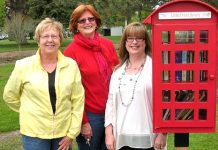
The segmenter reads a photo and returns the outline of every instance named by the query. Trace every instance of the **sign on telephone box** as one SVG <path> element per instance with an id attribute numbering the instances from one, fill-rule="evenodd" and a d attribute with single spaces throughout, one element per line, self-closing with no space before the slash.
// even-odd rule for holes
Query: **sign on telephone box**
<path id="1" fill-rule="evenodd" d="M 216 70 L 217 66 L 218 34 L 218 10 L 206 3 L 196 0 L 174 0 L 161 6 L 153 12 L 144 21 L 145 24 L 151 24 L 152 34 L 152 48 L 153 70 L 153 128 L 154 132 L 215 132 L 216 116 Z"/>

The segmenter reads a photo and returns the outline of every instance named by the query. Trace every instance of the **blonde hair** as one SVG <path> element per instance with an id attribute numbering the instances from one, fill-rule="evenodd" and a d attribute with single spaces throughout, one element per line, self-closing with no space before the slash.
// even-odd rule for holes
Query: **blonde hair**
<path id="1" fill-rule="evenodd" d="M 47 29 L 52 29 L 52 28 L 57 30 L 58 31 L 59 31 L 60 42 L 62 42 L 63 38 L 63 25 L 61 23 L 50 18 L 46 18 L 40 22 L 37 26 L 35 30 L 35 35 L 34 37 L 37 42 L 39 42 L 39 39 L 42 33 Z"/>
<path id="2" fill-rule="evenodd" d="M 99 28 L 101 25 L 101 21 L 99 13 L 98 13 L 92 5 L 82 4 L 80 4 L 72 13 L 70 19 L 69 28 L 70 32 L 75 33 L 73 34 L 77 33 L 77 25 L 78 27 L 77 22 L 78 20 L 83 13 L 87 11 L 91 13 L 95 18 L 96 24 L 97 24 L 97 28 Z"/>

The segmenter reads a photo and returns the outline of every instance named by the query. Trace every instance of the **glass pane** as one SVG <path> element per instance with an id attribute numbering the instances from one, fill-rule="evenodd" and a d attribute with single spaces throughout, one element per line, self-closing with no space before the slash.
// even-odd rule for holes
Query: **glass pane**
<path id="1" fill-rule="evenodd" d="M 206 50 L 201 50 L 200 53 L 200 63 L 208 63 L 208 51 Z"/>
<path id="2" fill-rule="evenodd" d="M 194 80 L 194 71 L 192 70 L 176 70 L 175 73 L 175 82 L 193 82 Z"/>
<path id="3" fill-rule="evenodd" d="M 207 97 L 208 93 L 207 95 L 208 91 L 206 90 L 200 90 L 199 93 L 199 101 L 202 102 L 206 102 L 207 101 Z"/>
<path id="4" fill-rule="evenodd" d="M 207 110 L 205 109 L 199 109 L 199 120 L 207 120 Z"/>
<path id="5" fill-rule="evenodd" d="M 162 90 L 162 102 L 170 102 L 171 96 L 170 90 Z"/>
<path id="6" fill-rule="evenodd" d="M 177 64 L 181 64 L 182 63 L 183 64 L 194 63 L 194 51 L 192 50 L 181 50 L 183 51 L 179 50 L 181 51 L 176 51 L 175 54 L 175 63 Z"/>
<path id="7" fill-rule="evenodd" d="M 208 81 L 208 71 L 206 70 L 200 70 L 200 72 L 199 77 L 200 75 L 199 80 L 200 82 L 204 82 Z"/>
<path id="8" fill-rule="evenodd" d="M 183 44 L 194 43 L 195 39 L 195 32 L 193 31 L 175 31 L 175 43 L 178 44 Z"/>
<path id="9" fill-rule="evenodd" d="M 208 43 L 208 31 L 206 30 L 201 30 L 200 33 L 200 43 Z"/>
<path id="10" fill-rule="evenodd" d="M 176 109 L 175 112 L 175 120 L 193 120 L 194 118 L 194 109 Z"/>
<path id="11" fill-rule="evenodd" d="M 179 90 L 175 91 L 175 101 L 178 102 L 193 102 L 194 100 L 194 91 L 192 90 Z"/>
<path id="12" fill-rule="evenodd" d="M 162 73 L 162 82 L 170 82 L 170 71 L 168 70 L 163 70 Z"/>
<path id="13" fill-rule="evenodd" d="M 162 43 L 165 44 L 169 44 L 170 42 L 170 32 L 168 31 L 162 31 Z"/>
<path id="14" fill-rule="evenodd" d="M 170 120 L 170 114 L 171 116 L 170 109 L 163 109 L 162 114 L 162 120 Z"/>
<path id="15" fill-rule="evenodd" d="M 168 51 L 162 51 L 162 64 L 169 64 L 170 62 L 170 52 Z"/>

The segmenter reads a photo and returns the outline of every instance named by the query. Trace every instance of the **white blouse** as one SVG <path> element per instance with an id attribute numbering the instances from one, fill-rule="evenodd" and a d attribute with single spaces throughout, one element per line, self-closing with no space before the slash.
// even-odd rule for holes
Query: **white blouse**
<path id="1" fill-rule="evenodd" d="M 144 66 L 140 74 L 140 70 L 137 74 L 128 74 L 122 75 L 126 65 L 126 62 L 119 68 L 115 71 L 113 73 L 111 78 L 109 94 L 108 100 L 106 105 L 105 120 L 105 127 L 112 124 L 113 128 L 113 133 L 115 137 L 116 141 L 116 149 L 119 149 L 124 146 L 129 146 L 135 148 L 149 148 L 154 146 L 154 140 L 156 136 L 152 131 L 152 59 L 147 55 Z M 134 89 L 135 79 L 136 81 L 138 77 L 138 80 L 135 86 L 135 91 Z M 131 96 L 134 96 L 133 100 L 131 101 Z M 120 91 L 118 87 L 120 83 Z M 121 77 L 122 81 L 120 82 Z M 124 104 L 123 106 L 122 101 Z"/>

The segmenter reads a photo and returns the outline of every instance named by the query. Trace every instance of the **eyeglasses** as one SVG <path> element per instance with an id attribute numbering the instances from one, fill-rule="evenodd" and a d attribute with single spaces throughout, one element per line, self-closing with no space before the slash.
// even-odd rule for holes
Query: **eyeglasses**
<path id="1" fill-rule="evenodd" d="M 59 36 L 57 35 L 44 35 L 39 37 L 41 37 L 41 38 L 45 40 L 49 39 L 50 36 L 51 38 L 51 39 L 55 40 L 59 38 Z"/>
<path id="2" fill-rule="evenodd" d="M 77 23 L 82 24 L 86 23 L 87 19 L 90 23 L 91 22 L 95 21 L 95 17 L 87 17 L 89 18 L 84 18 L 77 21 Z"/>
<path id="3" fill-rule="evenodd" d="M 131 43 L 135 40 L 137 42 L 141 42 L 145 39 L 141 38 L 133 37 L 129 37 L 125 40 L 130 43 Z"/>

